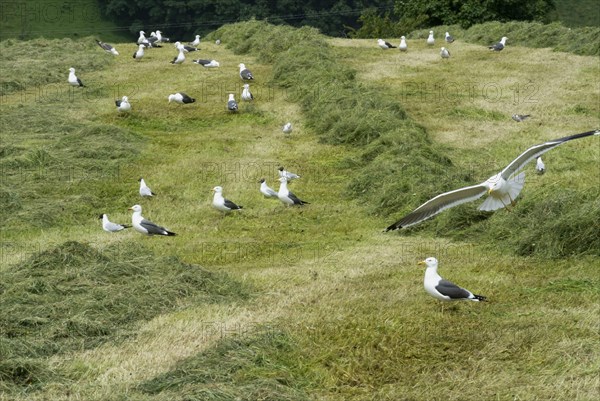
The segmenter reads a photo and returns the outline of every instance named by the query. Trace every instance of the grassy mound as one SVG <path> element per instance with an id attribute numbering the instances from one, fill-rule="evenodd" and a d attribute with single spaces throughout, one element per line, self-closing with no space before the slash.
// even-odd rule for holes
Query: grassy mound
<path id="1" fill-rule="evenodd" d="M 100 252 L 83 243 L 67 242 L 53 249 L 35 255 L 22 263 L 0 273 L 0 347 L 3 357 L 0 366 L 0 390 L 9 391 L 22 386 L 34 388 L 56 374 L 47 364 L 47 358 L 53 355 L 96 347 L 108 341 L 113 342 L 136 334 L 137 324 L 166 312 L 204 303 L 227 302 L 248 297 L 248 289 L 221 274 L 211 273 L 197 266 L 186 264 L 173 257 L 155 257 L 138 244 L 120 244 Z"/>

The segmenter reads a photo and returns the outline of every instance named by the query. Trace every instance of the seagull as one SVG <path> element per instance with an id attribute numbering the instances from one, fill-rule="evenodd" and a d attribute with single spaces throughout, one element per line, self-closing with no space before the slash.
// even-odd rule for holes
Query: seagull
<path id="1" fill-rule="evenodd" d="M 100 214 L 98 219 L 102 219 L 102 226 L 105 231 L 110 232 L 117 232 L 122 230 L 126 228 L 130 228 L 132 226 L 130 225 L 123 225 L 115 223 L 109 221 L 108 216 L 105 214 Z"/>
<path id="2" fill-rule="evenodd" d="M 182 64 L 185 60 L 184 50 L 183 46 L 178 47 L 178 49 L 179 52 L 177 56 L 173 58 L 173 59 L 170 63 L 175 65 L 176 64 Z"/>
<path id="3" fill-rule="evenodd" d="M 135 53 L 134 51 L 133 57 L 134 59 L 139 60 L 144 57 L 144 48 L 147 47 L 143 44 L 139 44 L 138 49 Z"/>
<path id="4" fill-rule="evenodd" d="M 448 59 L 450 57 L 450 53 L 445 47 L 441 47 L 441 49 L 440 54 L 443 59 Z"/>
<path id="5" fill-rule="evenodd" d="M 214 195 L 213 198 L 212 206 L 218 210 L 225 212 L 228 212 L 234 210 L 241 210 L 244 206 L 238 206 L 233 202 L 229 200 L 224 198 L 222 194 L 223 189 L 219 185 L 213 188 Z"/>
<path id="6" fill-rule="evenodd" d="M 155 34 L 156 39 L 157 37 L 157 42 L 160 43 L 169 42 L 170 40 L 169 38 L 162 36 L 162 32 L 158 30 L 157 30 Z"/>
<path id="7" fill-rule="evenodd" d="M 197 51 L 199 50 L 195 47 L 184 45 L 178 41 L 174 43 L 175 46 L 178 50 L 183 49 L 183 51 L 187 53 L 188 52 Z"/>
<path id="8" fill-rule="evenodd" d="M 283 133 L 288 134 L 292 132 L 293 127 L 291 122 L 289 122 L 285 124 L 282 129 Z"/>
<path id="9" fill-rule="evenodd" d="M 545 165 L 542 160 L 541 157 L 542 156 L 540 156 L 536 158 L 536 172 L 541 175 L 545 173 Z"/>
<path id="10" fill-rule="evenodd" d="M 139 205 L 135 205 L 128 209 L 133 211 L 132 218 L 132 224 L 134 229 L 142 234 L 153 235 L 175 236 L 177 234 L 168 230 L 149 221 L 142 217 L 142 207 Z"/>
<path id="11" fill-rule="evenodd" d="M 221 44 L 221 40 L 219 39 L 218 38 L 215 42 L 216 45 L 220 45 Z"/>
<path id="12" fill-rule="evenodd" d="M 242 100 L 247 101 L 251 101 L 255 99 L 249 89 L 249 84 L 244 84 L 243 87 L 244 88 L 241 95 Z"/>
<path id="13" fill-rule="evenodd" d="M 155 195 L 157 195 L 151 191 L 151 190 L 146 184 L 143 178 L 141 178 L 138 180 L 140 183 L 139 194 L 143 197 L 151 197 Z"/>
<path id="14" fill-rule="evenodd" d="M 151 37 L 147 38 L 145 42 L 141 43 L 143 44 L 147 47 L 150 47 L 161 48 L 159 39 L 158 38 L 154 32 L 152 32 L 151 35 Z"/>
<path id="15" fill-rule="evenodd" d="M 513 120 L 517 122 L 521 122 L 531 116 L 529 115 L 525 115 L 513 114 L 512 117 Z"/>
<path id="16" fill-rule="evenodd" d="M 434 45 L 435 41 L 434 37 L 434 33 L 433 31 L 429 31 L 429 35 L 427 39 L 427 44 L 430 45 Z"/>
<path id="17" fill-rule="evenodd" d="M 279 180 L 281 184 L 277 195 L 280 201 L 288 206 L 297 205 L 301 206 L 305 204 L 309 204 L 308 202 L 301 200 L 288 190 L 287 185 L 288 179 L 285 177 L 280 177 Z"/>
<path id="18" fill-rule="evenodd" d="M 480 295 L 476 295 L 465 289 L 460 287 L 449 281 L 442 278 L 437 272 L 438 264 L 438 260 L 433 257 L 429 257 L 426 259 L 418 263 L 420 265 L 424 264 L 427 266 L 425 271 L 424 280 L 424 287 L 427 293 L 433 297 L 442 301 L 465 300 L 469 300 L 478 302 L 482 301 L 486 301 L 486 297 Z"/>
<path id="19" fill-rule="evenodd" d="M 384 49 L 385 50 L 392 48 L 397 48 L 388 42 L 382 39 L 378 39 L 377 41 L 380 48 Z"/>
<path id="20" fill-rule="evenodd" d="M 267 185 L 265 179 L 261 178 L 259 182 L 261 183 L 260 188 L 260 192 L 267 198 L 278 198 L 278 193 Z"/>
<path id="21" fill-rule="evenodd" d="M 493 51 L 502 51 L 504 48 L 506 44 L 507 37 L 502 37 L 500 41 L 498 43 L 488 46 L 489 49 Z"/>
<path id="22" fill-rule="evenodd" d="M 108 53 L 110 53 L 114 55 L 119 55 L 118 51 L 112 46 L 110 44 L 102 42 L 96 39 L 97 44 Z"/>
<path id="23" fill-rule="evenodd" d="M 239 74 L 242 80 L 252 80 L 254 79 L 252 74 L 250 70 L 247 69 L 244 63 L 240 63 L 239 66 L 240 71 Z"/>
<path id="24" fill-rule="evenodd" d="M 519 171 L 530 161 L 540 156 L 546 152 L 566 142 L 590 136 L 600 135 L 600 130 L 594 130 L 553 140 L 532 146 L 522 153 L 499 173 L 480 184 L 462 188 L 441 194 L 431 199 L 387 228 L 386 231 L 412 226 L 436 215 L 442 211 L 460 204 L 478 199 L 487 193 L 489 195 L 478 209 L 484 211 L 493 211 L 503 207 L 508 208 L 508 204 L 514 205 L 514 201 L 524 186 L 525 171 L 515 175 Z"/>
<path id="25" fill-rule="evenodd" d="M 69 74 L 68 81 L 72 86 L 85 87 L 85 86 L 82 82 L 75 74 L 75 69 L 73 68 L 69 68 Z"/>
<path id="26" fill-rule="evenodd" d="M 445 32 L 445 40 L 447 43 L 451 43 L 454 42 L 455 39 L 448 33 L 450 32 Z"/>
<path id="27" fill-rule="evenodd" d="M 228 102 L 227 103 L 227 107 L 228 111 L 232 112 L 236 112 L 238 109 L 238 105 L 236 101 L 235 102 L 234 94 L 229 94 Z"/>
<path id="28" fill-rule="evenodd" d="M 401 36 L 401 40 L 399 45 L 398 47 L 400 51 L 407 51 L 408 47 L 407 45 L 405 36 Z"/>
<path id="29" fill-rule="evenodd" d="M 284 167 L 279 167 L 279 176 L 282 177 L 287 177 L 285 178 L 289 181 L 300 178 L 300 176 L 296 174 L 289 172 L 284 169 Z"/>
<path id="30" fill-rule="evenodd" d="M 220 65 L 220 63 L 215 60 L 197 59 L 198 60 L 193 60 L 194 63 L 201 65 L 206 68 L 219 67 Z"/>
<path id="31" fill-rule="evenodd" d="M 116 100 L 115 103 L 117 107 L 117 110 L 121 112 L 126 112 L 131 110 L 131 106 L 129 102 L 128 101 L 128 97 L 123 95 L 122 100 Z"/>
<path id="32" fill-rule="evenodd" d="M 146 37 L 145 38 L 145 33 L 144 31 L 140 31 L 139 33 L 139 37 L 137 41 L 137 44 L 147 44 L 149 43 Z"/>
<path id="33" fill-rule="evenodd" d="M 190 42 L 189 41 L 189 45 L 196 47 L 200 44 L 200 35 L 195 35 L 195 37 L 194 41 Z"/>
<path id="34" fill-rule="evenodd" d="M 168 101 L 169 103 L 173 101 L 180 104 L 186 104 L 193 103 L 197 100 L 194 98 L 192 98 L 186 94 L 182 92 L 178 92 L 174 94 L 170 94 L 168 97 Z"/>

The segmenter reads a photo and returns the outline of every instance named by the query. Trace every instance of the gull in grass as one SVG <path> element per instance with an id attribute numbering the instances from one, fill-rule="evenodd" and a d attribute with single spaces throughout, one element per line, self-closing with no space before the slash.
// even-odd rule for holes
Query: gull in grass
<path id="1" fill-rule="evenodd" d="M 451 43 L 455 41 L 454 37 L 449 34 L 449 32 L 445 32 L 445 40 L 447 43 Z"/>
<path id="2" fill-rule="evenodd" d="M 108 53 L 115 55 L 119 55 L 118 51 L 112 46 L 109 44 L 96 39 L 97 44 L 104 50 Z"/>
<path id="3" fill-rule="evenodd" d="M 519 172 L 527 163 L 548 151 L 566 142 L 587 137 L 600 135 L 600 130 L 594 130 L 553 140 L 532 146 L 523 152 L 499 173 L 479 184 L 443 193 L 431 199 L 387 228 L 386 231 L 408 227 L 419 223 L 449 208 L 468 202 L 473 201 L 488 193 L 487 199 L 480 205 L 479 210 L 486 211 L 493 211 L 504 207 L 508 209 L 509 204 L 512 205 L 524 186 L 525 172 Z"/>
<path id="4" fill-rule="evenodd" d="M 116 100 L 115 103 L 116 107 L 119 112 L 127 112 L 131 110 L 131 106 L 128 100 L 128 96 L 123 96 L 121 100 Z"/>
<path id="5" fill-rule="evenodd" d="M 489 46 L 487 47 L 492 51 L 502 51 L 506 45 L 507 37 L 502 37 L 500 41 L 500 42 L 497 43 Z"/>
<path id="6" fill-rule="evenodd" d="M 127 225 L 115 223 L 109 221 L 107 214 L 100 214 L 98 219 L 102 219 L 102 226 L 105 232 L 117 232 L 127 228 L 131 228 L 131 225 Z"/>
<path id="7" fill-rule="evenodd" d="M 169 103 L 174 102 L 181 104 L 188 104 L 193 103 L 197 100 L 194 98 L 192 98 L 186 94 L 182 92 L 178 92 L 174 94 L 170 94 L 168 97 L 168 101 Z"/>
<path id="8" fill-rule="evenodd" d="M 486 297 L 480 295 L 476 295 L 465 289 L 460 287 L 449 281 L 444 279 L 437 273 L 438 265 L 438 260 L 432 256 L 417 264 L 426 266 L 424 278 L 424 288 L 428 294 L 437 299 L 444 301 L 467 300 L 476 301 L 474 302 L 486 301 Z"/>
<path id="9" fill-rule="evenodd" d="M 145 32 L 143 31 L 139 31 L 139 36 L 137 42 L 138 46 L 140 44 L 148 44 L 148 41 L 146 37 L 145 36 Z"/>
<path id="10" fill-rule="evenodd" d="M 220 45 L 221 44 L 221 40 L 220 39 L 216 39 L 215 42 L 216 45 Z"/>
<path id="11" fill-rule="evenodd" d="M 193 60 L 193 62 L 202 66 L 206 68 L 213 68 L 221 66 L 219 62 L 215 60 L 201 59 L 195 59 L 197 60 Z"/>
<path id="12" fill-rule="evenodd" d="M 228 212 L 234 210 L 241 210 L 244 206 L 240 206 L 222 196 L 223 189 L 221 186 L 217 186 L 212 189 L 214 193 L 212 204 L 213 207 L 218 210 L 224 212 Z"/>
<path id="13" fill-rule="evenodd" d="M 249 69 L 247 69 L 244 63 L 240 63 L 239 66 L 239 74 L 242 80 L 254 80 L 253 75 Z"/>
<path id="14" fill-rule="evenodd" d="M 69 70 L 68 83 L 73 86 L 81 87 L 85 87 L 85 86 L 81 80 L 75 75 L 75 69 L 73 68 L 69 68 Z"/>
<path id="15" fill-rule="evenodd" d="M 435 41 L 434 37 L 434 33 L 431 29 L 431 31 L 429 31 L 429 35 L 426 42 L 428 46 L 429 45 L 434 45 Z"/>
<path id="16" fill-rule="evenodd" d="M 139 44 L 138 49 L 137 51 L 133 53 L 133 58 L 136 60 L 141 60 L 144 56 L 144 48 L 147 47 L 143 44 Z"/>
<path id="17" fill-rule="evenodd" d="M 288 190 L 287 185 L 288 179 L 285 177 L 280 177 L 279 179 L 280 183 L 280 187 L 278 193 L 278 199 L 283 203 L 288 206 L 292 206 L 294 205 L 298 206 L 302 206 L 310 203 L 300 199 L 290 191 Z"/>
<path id="18" fill-rule="evenodd" d="M 152 192 L 152 191 L 146 184 L 143 178 L 140 178 L 138 181 L 140 182 L 140 186 L 139 191 L 140 196 L 145 197 L 151 197 L 156 195 L 156 194 Z"/>
<path id="19" fill-rule="evenodd" d="M 545 173 L 545 165 L 540 156 L 536 158 L 536 172 L 541 175 Z"/>
<path id="20" fill-rule="evenodd" d="M 407 45 L 405 36 L 401 36 L 401 40 L 399 45 L 398 47 L 400 51 L 407 51 L 408 47 Z"/>
<path id="21" fill-rule="evenodd" d="M 167 37 L 162 36 L 162 32 L 159 30 L 157 30 L 154 35 L 150 35 L 157 38 L 157 42 L 160 43 L 166 42 L 170 42 L 170 39 Z"/>
<path id="22" fill-rule="evenodd" d="M 165 228 L 158 225 L 147 220 L 141 215 L 142 211 L 142 207 L 139 205 L 135 205 L 128 209 L 133 211 L 132 218 L 132 225 L 135 230 L 143 234 L 149 235 L 153 235 L 174 236 L 178 234 L 170 231 Z"/>
<path id="23" fill-rule="evenodd" d="M 173 59 L 170 63 L 174 65 L 178 65 L 183 63 L 185 60 L 184 49 L 185 48 L 181 45 L 177 47 L 178 51 L 178 55 L 175 57 Z"/>
<path id="24" fill-rule="evenodd" d="M 200 35 L 195 35 L 195 39 L 191 42 L 189 42 L 189 45 L 196 47 L 200 44 Z"/>
<path id="25" fill-rule="evenodd" d="M 283 166 L 282 166 L 278 168 L 280 178 L 283 177 L 284 177 L 289 181 L 300 178 L 300 176 L 296 174 L 285 170 Z"/>
<path id="26" fill-rule="evenodd" d="M 441 47 L 440 55 L 443 59 L 447 59 L 450 58 L 450 53 L 445 47 Z"/>
<path id="27" fill-rule="evenodd" d="M 260 192 L 267 198 L 278 198 L 278 192 L 274 190 L 268 186 L 265 179 L 261 178 L 259 182 L 260 182 Z"/>
<path id="28" fill-rule="evenodd" d="M 513 114 L 512 117 L 513 120 L 517 122 L 522 122 L 526 119 L 530 117 L 530 115 L 527 115 Z"/>
<path id="29" fill-rule="evenodd" d="M 390 43 L 381 39 L 377 39 L 378 45 L 381 48 L 385 50 L 392 48 L 396 48 L 396 46 L 394 46 Z"/>
<path id="30" fill-rule="evenodd" d="M 289 122 L 285 124 L 282 129 L 283 133 L 287 134 L 291 133 L 293 129 L 292 124 L 293 123 Z"/>
<path id="31" fill-rule="evenodd" d="M 246 101 L 250 101 L 254 100 L 254 97 L 250 91 L 249 86 L 249 84 L 244 84 L 241 96 L 242 100 Z"/>
<path id="32" fill-rule="evenodd" d="M 183 49 L 183 51 L 187 53 L 190 52 L 197 51 L 199 50 L 195 47 L 190 46 L 181 44 L 178 40 L 177 42 L 174 43 L 175 47 L 179 50 L 179 49 Z"/>
<path id="33" fill-rule="evenodd" d="M 228 100 L 227 103 L 227 110 L 231 112 L 236 112 L 238 109 L 238 105 L 235 99 L 234 94 L 229 94 Z"/>

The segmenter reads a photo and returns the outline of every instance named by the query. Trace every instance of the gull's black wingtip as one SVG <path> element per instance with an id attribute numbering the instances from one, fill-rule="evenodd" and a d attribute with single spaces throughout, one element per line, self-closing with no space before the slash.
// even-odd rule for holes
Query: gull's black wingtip
<path id="1" fill-rule="evenodd" d="M 402 226 L 397 223 L 395 223 L 389 226 L 385 229 L 385 232 L 387 232 L 402 228 Z"/>

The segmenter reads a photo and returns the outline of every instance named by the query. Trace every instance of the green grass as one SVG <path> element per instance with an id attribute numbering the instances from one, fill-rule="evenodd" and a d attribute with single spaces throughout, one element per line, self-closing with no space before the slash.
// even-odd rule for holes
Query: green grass
<path id="1" fill-rule="evenodd" d="M 3 222 L 1 240 L 0 399 L 14 400 L 300 400 L 348 400 L 595 399 L 598 386 L 598 314 L 597 193 L 598 137 L 568 143 L 546 154 L 547 174 L 537 177 L 529 165 L 527 183 L 512 213 L 480 214 L 473 203 L 446 212 L 406 233 L 382 233 L 383 228 L 433 195 L 456 186 L 484 180 L 533 143 L 599 127 L 596 58 L 511 45 L 499 55 L 458 39 L 447 63 L 416 39 L 409 40 L 409 53 L 383 52 L 370 40 L 327 39 L 306 28 L 298 30 L 255 22 L 224 27 L 218 33 L 224 45 L 206 42 L 203 54 L 221 61 L 220 69 L 206 70 L 188 62 L 172 67 L 173 48 L 152 49 L 139 64 L 131 59 L 135 44 L 118 44 L 122 56 L 114 57 L 89 44 L 92 38 L 77 43 L 83 59 L 97 59 L 77 71 L 90 87 L 69 93 L 60 59 L 60 42 L 49 41 L 48 63 L 56 63 L 53 80 L 39 81 L 25 51 L 14 57 L 18 42 L 2 52 L 16 59 L 11 77 L 30 76 L 21 90 L 53 89 L 56 96 L 23 102 L 25 94 L 17 89 L 3 95 L 0 197 Z M 489 298 L 489 302 L 442 306 L 422 289 L 423 272 L 415 262 L 436 255 L 443 276 Z M 177 237 L 147 238 L 131 230 L 111 235 L 102 231 L 96 215 L 105 211 L 114 221 L 128 222 L 127 208 L 136 203 L 144 206 L 144 216 L 178 233 Z M 273 188 L 279 164 L 303 175 L 291 189 L 312 204 L 300 209 L 286 208 L 259 195 L 257 180 L 264 176 Z M 237 64 L 244 61 L 257 78 L 251 85 L 257 99 L 254 104 L 241 103 L 237 116 L 224 111 L 227 92 L 241 92 Z M 210 207 L 211 187 L 223 185 L 227 197 L 245 206 L 243 212 L 224 216 Z M 166 96 L 179 90 L 199 99 L 194 105 L 167 105 Z M 113 101 L 124 94 L 130 95 L 133 112 L 117 116 Z M 142 175 L 158 196 L 140 200 L 137 180 Z M 502 93 L 495 102 L 481 89 L 490 79 Z M 520 125 L 509 118 L 515 111 L 534 115 Z M 294 122 L 294 133 L 285 137 L 280 130 L 285 121 Z M 462 89 L 475 84 L 475 96 Z"/>

